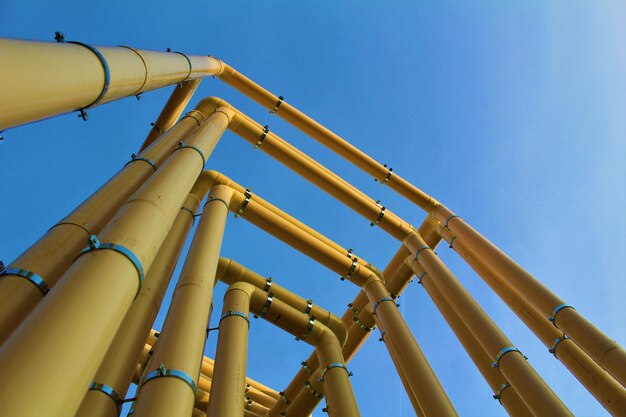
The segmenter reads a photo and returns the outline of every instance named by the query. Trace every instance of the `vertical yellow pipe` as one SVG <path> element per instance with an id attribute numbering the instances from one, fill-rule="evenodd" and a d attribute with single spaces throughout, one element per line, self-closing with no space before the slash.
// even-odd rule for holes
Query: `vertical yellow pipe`
<path id="1" fill-rule="evenodd" d="M 460 239 L 462 239 L 468 252 L 476 259 L 484 264 L 495 276 L 507 283 L 541 311 L 546 319 L 551 318 L 554 325 L 565 333 L 595 361 L 624 386 L 626 386 L 626 350 L 598 329 L 559 297 L 553 293 L 499 249 L 456 215 L 441 205 L 434 213 L 445 226 Z"/>
<path id="2" fill-rule="evenodd" d="M 454 237 L 448 229 L 442 228 L 440 233 L 450 245 L 483 279 L 494 291 L 538 337 L 555 357 L 563 363 L 566 367 L 589 391 L 606 409 L 614 415 L 620 415 L 626 413 L 626 389 L 622 386 L 568 338 L 564 338 L 563 334 L 554 326 L 531 304 L 520 294 L 499 279 L 483 264 L 479 262 L 470 255 L 462 239 Z"/>
<path id="3" fill-rule="evenodd" d="M 192 411 L 194 403 L 194 391 L 200 370 L 207 333 L 208 320 L 212 303 L 213 288 L 219 256 L 232 190 L 223 186 L 218 186 L 213 189 L 205 206 L 170 305 L 159 339 L 159 343 L 155 348 L 152 358 L 139 386 L 134 414 L 138 417 L 162 417 L 185 416 Z"/>
<path id="4" fill-rule="evenodd" d="M 245 383 L 247 347 L 249 324 L 248 316 L 250 303 L 250 294 L 238 288 L 230 287 L 224 297 L 224 304 L 219 326 L 220 330 L 218 340 L 213 377 L 212 388 L 207 411 L 207 417 L 243 417 L 244 413 L 242 406 L 245 400 Z"/>
<path id="5" fill-rule="evenodd" d="M 141 152 L 154 142 L 159 136 L 168 130 L 173 126 L 184 110 L 186 106 L 197 89 L 202 78 L 192 80 L 183 82 L 177 85 L 172 93 L 157 119 L 153 124 L 147 137 L 139 150 Z"/>
<path id="6" fill-rule="evenodd" d="M 0 399 L 3 413 L 10 416 L 31 417 L 46 415 L 74 415 L 85 393 L 84 389 L 90 383 L 134 297 L 140 288 L 143 271 L 149 269 L 158 249 L 205 162 L 229 122 L 227 112 L 215 112 L 161 167 L 126 203 L 99 236 L 101 244 L 94 239 L 90 242 L 92 248 L 77 259 L 54 290 L 43 301 L 5 343 L 0 351 Z M 38 401 L 33 401 L 28 392 L 38 392 Z"/>
<path id="7" fill-rule="evenodd" d="M 536 416 L 572 416 L 571 412 L 567 408 L 528 363 L 525 358 L 512 344 L 488 316 L 443 263 L 425 243 L 420 235 L 416 234 L 405 241 L 408 248 L 417 255 L 411 264 L 419 263 L 427 273 L 428 280 L 421 282 L 425 286 L 432 284 L 439 290 L 462 318 L 467 326 L 488 353 L 494 364 L 501 372 L 518 393 L 521 398 Z"/>
<path id="8" fill-rule="evenodd" d="M 0 81 L 0 97 L 4 97 L 0 105 L 0 130 L 39 120 L 67 112 L 91 107 L 114 100 L 173 84 L 218 73 L 221 65 L 218 60 L 205 56 L 193 56 L 175 52 L 160 52 L 134 49 L 129 47 L 96 47 L 76 42 L 54 43 L 7 39 L 0 39 L 0 73 L 4 74 Z"/>
<path id="9" fill-rule="evenodd" d="M 157 314 L 189 231 L 193 223 L 193 215 L 197 210 L 200 202 L 198 196 L 190 194 L 177 216 L 150 269 L 143 286 L 131 306 L 93 380 L 93 384 L 100 384 L 112 389 L 115 394 L 109 395 L 104 391 L 93 386 L 87 393 L 75 417 L 117 417 L 119 404 L 115 404 L 114 397 L 120 398 L 126 393 L 137 364 L 137 358 L 144 348 L 146 339 Z"/>
<path id="10" fill-rule="evenodd" d="M 52 288 L 86 245 L 86 240 L 90 234 L 99 234 L 125 201 L 144 183 L 167 158 L 177 142 L 196 128 L 203 119 L 199 112 L 191 112 L 188 117 L 184 117 L 178 124 L 159 138 L 154 144 L 124 166 L 121 171 L 94 193 L 70 214 L 55 225 L 38 241 L 9 264 L 5 275 L 0 276 L 0 346 L 44 297 L 44 291 L 15 270 L 29 271 L 42 279 L 47 288 Z"/>

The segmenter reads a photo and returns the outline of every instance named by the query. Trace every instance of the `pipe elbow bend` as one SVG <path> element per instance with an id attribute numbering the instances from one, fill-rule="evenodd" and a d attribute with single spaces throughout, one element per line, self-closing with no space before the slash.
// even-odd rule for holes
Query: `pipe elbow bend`
<path id="1" fill-rule="evenodd" d="M 257 289 L 256 287 L 246 282 L 240 282 L 242 281 L 231 284 L 229 287 L 226 291 L 224 296 L 225 298 L 227 294 L 232 291 L 241 291 L 245 293 L 247 295 L 250 300 Z"/>
<path id="2" fill-rule="evenodd" d="M 224 107 L 224 100 L 218 97 L 211 96 L 203 99 L 196 105 L 195 110 L 199 111 L 204 115 L 205 119 L 219 107 Z M 229 107 L 227 103 L 226 102 L 226 106 Z"/>

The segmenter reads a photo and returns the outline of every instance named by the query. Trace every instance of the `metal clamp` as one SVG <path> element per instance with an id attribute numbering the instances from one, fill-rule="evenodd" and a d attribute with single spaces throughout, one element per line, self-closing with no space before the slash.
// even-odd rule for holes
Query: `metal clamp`
<path id="1" fill-rule="evenodd" d="M 192 64 L 188 56 L 185 54 L 181 52 L 175 51 L 169 51 L 173 53 L 182 55 L 187 61 L 189 66 L 189 70 L 188 74 L 183 81 L 183 82 L 189 79 L 190 76 L 192 72 Z M 182 84 L 182 82 L 178 84 Z"/>
<path id="2" fill-rule="evenodd" d="M 500 403 L 501 405 L 501 400 L 502 392 L 511 385 L 506 382 L 499 387 L 498 391 L 494 396 L 493 394 L 493 398 L 498 400 Z"/>
<path id="3" fill-rule="evenodd" d="M 179 379 L 186 383 L 192 390 L 195 396 L 197 389 L 196 384 L 193 378 L 187 374 L 185 372 L 173 369 L 166 369 L 162 363 L 157 369 L 149 373 L 140 381 L 138 391 L 148 382 L 156 378 L 163 377 L 171 377 Z"/>
<path id="4" fill-rule="evenodd" d="M 14 275 L 19 276 L 26 279 L 35 285 L 42 293 L 44 296 L 48 293 L 50 289 L 45 280 L 38 275 L 30 271 L 24 269 L 16 268 L 5 268 L 0 271 L 0 277 L 7 275 Z"/>
<path id="5" fill-rule="evenodd" d="M 418 260 L 420 252 L 424 251 L 422 250 L 427 250 L 432 249 L 428 246 L 423 246 L 416 251 L 415 256 L 415 260 L 419 262 L 419 260 Z"/>
<path id="6" fill-rule="evenodd" d="M 521 353 L 516 347 L 510 346 L 501 350 L 496 356 L 495 360 L 491 365 L 492 367 L 497 368 L 499 367 L 499 363 L 502 357 L 508 353 L 511 352 L 517 352 L 525 358 L 523 359 L 527 359 L 527 357 L 522 354 Z"/>
<path id="7" fill-rule="evenodd" d="M 156 164 L 152 161 L 146 158 L 141 157 L 134 154 L 135 153 L 131 154 L 131 160 L 127 162 L 124 166 L 126 166 L 133 162 L 138 161 L 143 161 L 149 164 L 153 169 L 155 172 L 157 169 L 157 168 Z"/>
<path id="8" fill-rule="evenodd" d="M 556 354 L 556 349 L 559 343 L 568 339 L 570 338 L 566 335 L 564 333 L 562 337 L 560 337 L 556 338 L 554 342 L 549 349 L 549 353 L 553 354 L 555 357 L 555 358 L 559 359 L 558 358 Z"/>
<path id="9" fill-rule="evenodd" d="M 119 411 L 121 404 L 121 399 L 118 393 L 111 387 L 107 385 L 99 383 L 94 382 L 89 385 L 88 391 L 99 391 L 103 393 L 112 399 Z"/>
<path id="10" fill-rule="evenodd" d="M 359 314 L 360 310 L 355 307 L 354 306 L 352 303 L 348 303 L 348 305 L 347 305 L 350 311 L 352 311 L 355 315 L 358 314 Z"/>
<path id="11" fill-rule="evenodd" d="M 422 280 L 426 274 L 426 272 L 423 272 L 419 277 L 418 275 L 418 279 L 417 283 L 420 285 L 424 285 L 422 283 Z"/>
<path id="12" fill-rule="evenodd" d="M 110 69 L 106 60 L 99 50 L 94 47 L 87 44 L 75 41 L 70 41 L 66 43 L 69 43 L 79 45 L 84 47 L 88 49 L 96 55 L 100 62 L 103 68 L 104 72 L 104 84 L 102 89 L 99 95 L 93 102 L 86 106 L 80 109 L 77 109 L 81 112 L 81 116 L 84 120 L 88 119 L 84 110 L 94 106 L 100 102 L 104 97 L 108 91 L 111 77 Z"/>
<path id="13" fill-rule="evenodd" d="M 347 257 L 351 259 L 352 259 L 353 255 L 354 257 L 353 252 L 354 252 L 352 248 L 351 248 L 349 249 L 348 249 L 347 253 Z"/>
<path id="14" fill-rule="evenodd" d="M 250 390 L 251 386 L 250 384 L 246 384 L 245 386 L 244 393 L 246 396 L 246 398 Z"/>
<path id="15" fill-rule="evenodd" d="M 150 124 L 152 127 L 152 129 L 156 131 L 160 134 L 162 134 L 166 132 L 157 127 L 155 122 L 151 122 Z"/>
<path id="16" fill-rule="evenodd" d="M 303 368 L 309 375 L 311 375 L 313 374 L 313 370 L 309 367 L 307 361 L 302 361 L 301 364 Z"/>
<path id="17" fill-rule="evenodd" d="M 196 213 L 195 215 L 192 210 L 188 208 L 183 206 L 182 208 L 181 206 L 181 210 L 185 210 L 185 211 L 189 212 L 192 218 L 192 222 L 195 222 Z"/>
<path id="18" fill-rule="evenodd" d="M 316 398 L 322 398 L 323 396 L 323 394 L 314 389 L 311 384 L 308 380 L 304 382 L 305 387 L 310 394 Z"/>
<path id="19" fill-rule="evenodd" d="M 304 312 L 305 314 L 309 315 L 312 309 L 313 304 L 313 300 L 312 299 L 308 299 L 307 302 L 307 306 Z"/>
<path id="20" fill-rule="evenodd" d="M 380 183 L 380 185 L 383 185 L 389 181 L 393 174 L 393 168 L 388 167 L 388 165 L 386 164 L 382 165 L 386 168 L 388 168 L 388 172 L 386 178 L 382 179 L 384 180 L 379 180 L 376 178 L 374 178 L 374 181 Z"/>
<path id="21" fill-rule="evenodd" d="M 267 135 L 269 132 L 269 126 L 267 125 L 266 124 L 263 128 L 263 132 L 260 137 L 256 144 L 253 147 L 253 149 L 256 149 L 260 148 Z"/>
<path id="22" fill-rule="evenodd" d="M 354 257 L 353 259 L 352 257 L 352 263 L 349 271 L 347 275 L 343 276 L 340 278 L 341 280 L 342 281 L 346 279 L 350 279 L 353 275 L 356 270 L 356 269 L 358 262 L 358 258 Z"/>
<path id="23" fill-rule="evenodd" d="M 265 285 L 263 291 L 265 292 L 269 292 L 270 289 L 273 282 L 273 279 L 270 275 L 266 280 Z"/>
<path id="24" fill-rule="evenodd" d="M 290 401 L 286 396 L 284 391 L 280 391 L 282 392 L 279 392 L 279 396 L 286 405 L 290 403 Z"/>
<path id="25" fill-rule="evenodd" d="M 225 319 L 231 316 L 238 316 L 242 318 L 247 322 L 248 326 L 249 329 L 250 327 L 250 322 L 248 316 L 242 312 L 228 310 L 227 312 L 222 315 L 219 321 L 218 326 L 221 326 L 221 322 Z"/>
<path id="26" fill-rule="evenodd" d="M 245 198 L 237 212 L 234 214 L 235 218 L 242 216 L 248 205 L 252 197 L 251 188 L 247 188 L 244 192 L 244 194 Z"/>
<path id="27" fill-rule="evenodd" d="M 347 372 L 348 376 L 353 376 L 352 372 L 349 372 L 345 364 L 339 363 L 331 363 L 326 367 L 322 373 L 321 377 L 317 379 L 319 382 L 323 382 L 325 374 L 331 369 L 336 368 L 341 368 L 345 370 Z"/>
<path id="28" fill-rule="evenodd" d="M 381 207 L 380 202 L 380 200 L 377 200 L 376 203 L 377 206 L 381 208 L 381 210 L 377 218 L 377 219 L 370 223 L 371 228 L 372 227 L 380 223 L 384 217 L 386 208 L 383 206 Z"/>
<path id="29" fill-rule="evenodd" d="M 354 317 L 353 319 L 356 324 L 363 330 L 367 333 L 371 332 L 374 329 L 365 325 L 364 325 L 358 317 Z"/>
<path id="30" fill-rule="evenodd" d="M 98 240 L 97 236 L 92 234 L 88 237 L 89 246 L 81 251 L 75 260 L 86 253 L 97 250 L 112 250 L 119 253 L 127 258 L 133 265 L 138 273 L 139 281 L 137 292 L 138 294 L 144 280 L 144 270 L 138 257 L 131 251 L 124 246 L 112 243 L 102 243 Z"/>
<path id="31" fill-rule="evenodd" d="M 178 144 L 179 146 L 171 152 L 173 153 L 177 151 L 182 149 L 189 148 L 195 150 L 201 157 L 203 162 L 202 166 L 202 170 L 206 164 L 206 159 L 202 151 L 198 148 L 196 146 L 190 145 L 185 144 L 183 141 L 179 141 Z"/>
<path id="32" fill-rule="evenodd" d="M 547 319 L 550 321 L 554 324 L 555 328 L 556 326 L 556 321 L 555 323 L 556 317 L 556 315 L 562 310 L 568 308 L 575 310 L 576 309 L 572 306 L 567 304 L 561 304 L 554 309 L 551 316 Z"/>
<path id="33" fill-rule="evenodd" d="M 276 104 L 273 109 L 268 112 L 271 114 L 276 114 L 284 99 L 284 97 L 283 96 L 279 96 Z"/>
<path id="34" fill-rule="evenodd" d="M 379 337 L 378 341 L 383 342 L 384 342 L 385 331 L 381 331 L 380 335 L 380 339 Z"/>
<path id="35" fill-rule="evenodd" d="M 450 220 L 451 220 L 455 218 L 461 218 L 457 215 L 453 215 L 449 217 L 448 217 L 445 222 L 444 227 L 449 229 L 448 225 Z"/>
<path id="36" fill-rule="evenodd" d="M 250 410 L 253 403 L 253 400 L 249 397 L 248 396 L 245 398 L 246 402 L 245 409 L 249 411 Z"/>
<path id="37" fill-rule="evenodd" d="M 263 318 L 268 311 L 273 301 L 273 295 L 272 293 L 268 293 L 267 299 L 262 309 L 258 314 L 254 315 L 254 318 Z"/>
<path id="38" fill-rule="evenodd" d="M 449 244 L 449 248 L 454 250 L 454 246 L 453 248 L 454 243 L 457 238 L 456 236 L 453 236 L 450 241 Z"/>
<path id="39" fill-rule="evenodd" d="M 308 324 L 306 329 L 304 333 L 300 338 L 296 337 L 295 340 L 297 341 L 301 340 L 305 340 L 310 334 L 314 326 L 315 322 L 315 318 L 311 316 L 310 316 L 309 320 L 309 324 Z"/>
<path id="40" fill-rule="evenodd" d="M 397 306 L 397 305 L 393 299 L 388 297 L 384 297 L 374 303 L 373 310 L 373 314 L 376 315 L 376 311 L 378 306 L 382 303 L 387 301 L 391 301 L 393 304 Z"/>

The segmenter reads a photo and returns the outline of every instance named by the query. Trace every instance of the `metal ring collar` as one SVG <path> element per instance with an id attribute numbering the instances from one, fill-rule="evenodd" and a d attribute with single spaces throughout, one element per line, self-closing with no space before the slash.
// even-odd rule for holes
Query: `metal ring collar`
<path id="1" fill-rule="evenodd" d="M 157 168 L 156 164 L 152 161 L 146 158 L 144 158 L 140 156 L 138 157 L 135 153 L 131 154 L 131 160 L 127 162 L 124 166 L 126 166 L 133 162 L 138 161 L 143 161 L 149 164 L 153 169 L 155 172 L 157 169 Z"/>
<path id="2" fill-rule="evenodd" d="M 423 246 L 416 251 L 415 256 L 415 260 L 419 262 L 419 255 L 422 251 L 432 249 L 428 246 Z"/>
<path id="3" fill-rule="evenodd" d="M 336 368 L 341 368 L 345 370 L 349 377 L 353 375 L 351 372 L 350 373 L 345 365 L 346 364 L 338 363 L 331 363 L 326 367 L 322 373 L 321 377 L 317 379 L 319 382 L 323 382 L 325 374 L 331 369 Z"/>
<path id="4" fill-rule="evenodd" d="M 265 292 L 269 292 L 270 289 L 273 282 L 273 278 L 271 276 L 267 278 L 265 284 L 263 291 Z"/>
<path id="5" fill-rule="evenodd" d="M 553 354 L 555 357 L 555 358 L 559 359 L 558 358 L 556 354 L 556 349 L 559 343 L 568 339 L 570 338 L 565 334 L 561 337 L 556 338 L 554 342 L 549 349 L 549 353 Z"/>
<path id="6" fill-rule="evenodd" d="M 376 311 L 379 305 L 384 302 L 389 301 L 393 302 L 395 306 L 396 303 L 393 299 L 388 297 L 384 297 L 374 303 L 373 310 L 373 314 L 376 315 Z"/>
<path id="7" fill-rule="evenodd" d="M 187 61 L 188 62 L 189 70 L 188 74 L 181 82 L 187 81 L 189 78 L 192 72 L 192 64 L 188 56 L 185 54 L 181 52 L 175 51 L 170 51 L 173 53 L 182 55 Z"/>
<path id="8" fill-rule="evenodd" d="M 231 311 L 229 310 L 221 316 L 218 326 L 221 326 L 221 322 L 225 319 L 231 316 L 238 316 L 242 318 L 247 322 L 248 326 L 249 329 L 250 325 L 250 322 L 248 316 L 242 312 L 236 311 Z"/>
<path id="9" fill-rule="evenodd" d="M 272 293 L 268 293 L 267 299 L 261 311 L 256 315 L 254 315 L 254 318 L 263 318 L 265 315 L 269 310 L 273 301 L 273 295 Z"/>
<path id="10" fill-rule="evenodd" d="M 527 359 L 516 347 L 510 346 L 501 350 L 496 356 L 495 361 L 491 364 L 493 368 L 497 368 L 499 367 L 499 363 L 502 357 L 508 353 L 513 352 L 517 352 L 525 358 L 523 359 Z"/>
<path id="11" fill-rule="evenodd" d="M 343 276 L 340 278 L 341 280 L 342 281 L 346 279 L 350 279 L 353 275 L 356 270 L 357 265 L 358 261 L 358 258 L 354 257 L 353 259 L 352 257 L 352 261 L 350 269 L 347 275 Z"/>
<path id="12" fill-rule="evenodd" d="M 189 148 L 194 150 L 201 156 L 203 163 L 201 169 L 203 169 L 206 164 L 206 159 L 202 151 L 198 148 L 192 145 L 188 145 L 183 142 L 184 141 L 179 141 L 178 144 L 179 146 L 171 152 L 173 153 L 177 151 L 185 148 Z"/>
<path id="13" fill-rule="evenodd" d="M 8 275 L 15 275 L 24 278 L 36 286 L 42 293 L 44 296 L 48 293 L 50 289 L 45 280 L 38 275 L 30 271 L 24 269 L 16 268 L 7 268 L 0 271 L 0 277 Z"/>
<path id="14" fill-rule="evenodd" d="M 449 229 L 448 225 L 450 220 L 451 220 L 455 218 L 461 218 L 457 215 L 453 215 L 449 217 L 448 217 L 445 222 L 444 227 Z"/>
<path id="15" fill-rule="evenodd" d="M 355 307 L 354 306 L 352 303 L 348 303 L 348 305 L 347 305 L 350 311 L 351 311 L 355 314 L 359 314 L 360 310 Z"/>
<path id="16" fill-rule="evenodd" d="M 557 314 L 562 310 L 568 308 L 575 310 L 576 309 L 572 306 L 567 304 L 561 304 L 554 309 L 551 316 L 547 319 L 550 321 L 554 324 L 555 328 L 556 326 L 556 322 L 555 322 Z"/>
<path id="17" fill-rule="evenodd" d="M 147 64 L 145 60 L 138 50 L 129 46 L 119 45 L 119 47 L 125 48 L 130 50 L 134 52 L 137 56 L 138 55 L 142 62 L 144 66 L 145 71 L 144 74 L 144 79 L 141 86 L 133 95 L 135 95 L 141 92 L 145 86 L 147 82 L 148 76 L 148 69 Z"/>
<path id="18" fill-rule="evenodd" d="M 298 341 L 301 340 L 305 340 L 310 334 L 313 328 L 315 323 L 315 319 L 314 317 L 310 317 L 309 319 L 309 323 L 304 333 L 301 337 L 297 338 L 299 337 L 294 338 Z"/>
<path id="19" fill-rule="evenodd" d="M 424 285 L 422 283 L 422 280 L 426 274 L 426 272 L 423 272 L 419 277 L 418 275 L 418 279 L 417 283 L 420 285 Z"/>
<path id="20" fill-rule="evenodd" d="M 290 402 L 290 401 L 286 396 L 284 391 L 280 391 L 279 394 L 279 396 L 285 404 L 289 404 Z"/>
<path id="21" fill-rule="evenodd" d="M 371 332 L 374 329 L 370 327 L 369 327 L 362 323 L 362 322 L 358 317 L 354 317 L 353 319 L 356 324 L 363 330 L 367 333 Z"/>
<path id="22" fill-rule="evenodd" d="M 450 241 L 449 244 L 449 248 L 454 250 L 454 247 L 453 247 L 455 240 L 456 242 L 457 237 L 455 236 L 453 236 Z"/>
<path id="23" fill-rule="evenodd" d="M 106 60 L 99 50 L 96 48 L 87 44 L 75 41 L 70 41 L 66 43 L 69 43 L 79 45 L 84 47 L 88 49 L 96 55 L 100 62 L 103 68 L 105 78 L 103 87 L 98 97 L 90 104 L 81 108 L 81 110 L 94 106 L 100 102 L 104 97 L 108 91 L 111 77 L 110 69 Z"/>
<path id="24" fill-rule="evenodd" d="M 88 252 L 99 250 L 112 250 L 119 253 L 127 258 L 133 265 L 138 273 L 139 281 L 137 292 L 138 293 L 144 281 L 144 270 L 138 257 L 131 251 L 124 246 L 112 243 L 101 243 L 98 239 L 96 235 L 90 235 L 88 239 L 89 241 L 89 247 L 82 250 L 76 258 L 76 259 Z"/>
<path id="25" fill-rule="evenodd" d="M 271 113 L 269 114 L 276 114 L 278 111 L 280 107 L 283 102 L 284 98 L 283 96 L 279 96 L 276 104 L 273 109 L 273 110 L 268 111 Z"/>
<path id="26" fill-rule="evenodd" d="M 107 385 L 99 383 L 94 382 L 89 385 L 88 390 L 93 391 L 99 391 L 103 393 L 112 399 L 119 411 L 121 404 L 121 400 L 119 394 L 111 387 Z"/>
<path id="27" fill-rule="evenodd" d="M 312 309 L 313 304 L 313 300 L 309 299 L 308 301 L 307 299 L 307 306 L 304 312 L 305 314 L 309 315 Z"/>
<path id="28" fill-rule="evenodd" d="M 269 126 L 267 125 L 266 124 L 263 128 L 263 132 L 260 137 L 256 144 L 253 147 L 253 149 L 256 149 L 260 148 L 267 135 L 269 132 Z"/>
<path id="29" fill-rule="evenodd" d="M 316 398 L 322 398 L 323 396 L 323 394 L 314 389 L 311 384 L 308 380 L 304 382 L 305 387 L 309 393 L 315 397 Z"/>
<path id="30" fill-rule="evenodd" d="M 149 373 L 140 381 L 138 391 L 148 382 L 156 378 L 163 377 L 171 377 L 179 379 L 186 383 L 192 390 L 195 396 L 197 389 L 196 383 L 193 378 L 187 374 L 185 372 L 173 369 L 166 369 L 162 363 L 157 369 Z"/>
<path id="31" fill-rule="evenodd" d="M 246 209 L 252 197 L 251 188 L 247 188 L 244 192 L 244 194 L 245 198 L 237 212 L 234 214 L 235 218 L 242 216 Z"/>
<path id="32" fill-rule="evenodd" d="M 370 224 L 371 228 L 372 227 L 378 224 L 384 217 L 386 208 L 383 205 L 381 209 L 381 210 L 376 220 L 372 221 Z M 376 202 L 376 206 L 381 207 L 380 200 L 377 200 Z"/>
<path id="33" fill-rule="evenodd" d="M 388 172 L 386 176 L 387 177 L 382 180 L 379 180 L 375 178 L 374 181 L 380 183 L 380 185 L 383 185 L 389 181 L 393 174 L 393 168 L 388 167 L 388 165 L 386 164 L 382 165 L 386 168 L 388 168 Z"/>
<path id="34" fill-rule="evenodd" d="M 501 397 L 504 390 L 510 386 L 511 385 L 505 382 L 499 387 L 498 392 L 494 395 L 493 396 L 494 399 L 497 399 L 500 403 L 501 405 Z"/>
<path id="35" fill-rule="evenodd" d="M 313 370 L 309 367 L 307 361 L 302 361 L 301 364 L 303 368 L 309 375 L 311 375 L 313 374 Z"/>

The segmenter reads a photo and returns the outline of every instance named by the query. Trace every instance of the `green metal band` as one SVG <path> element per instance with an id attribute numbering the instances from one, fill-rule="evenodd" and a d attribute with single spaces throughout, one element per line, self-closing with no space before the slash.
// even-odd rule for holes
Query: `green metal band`
<path id="1" fill-rule="evenodd" d="M 198 148 L 196 146 L 190 145 L 185 144 L 183 141 L 179 141 L 178 146 L 179 144 L 179 146 L 171 152 L 173 153 L 179 150 L 187 148 L 192 149 L 198 153 L 202 159 L 203 163 L 201 169 L 203 169 L 206 164 L 206 159 L 202 151 Z"/>

